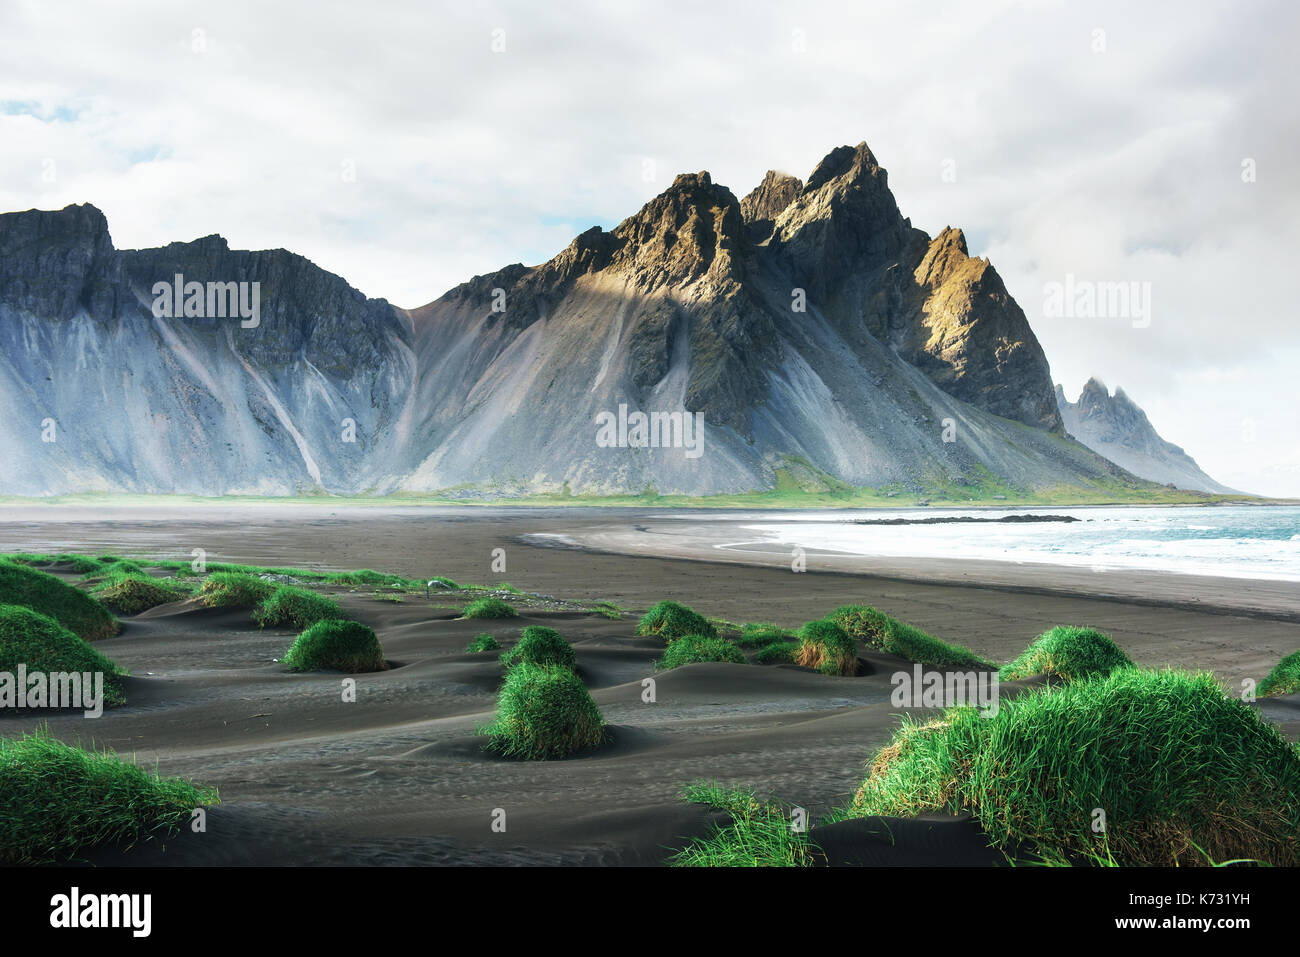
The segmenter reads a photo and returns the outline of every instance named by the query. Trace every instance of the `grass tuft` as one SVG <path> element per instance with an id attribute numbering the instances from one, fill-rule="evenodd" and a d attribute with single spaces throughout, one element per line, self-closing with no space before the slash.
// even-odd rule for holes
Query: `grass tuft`
<path id="1" fill-rule="evenodd" d="M 470 603 L 463 609 L 463 617 L 470 619 L 499 619 L 516 617 L 518 613 L 516 609 L 505 601 L 491 597 L 483 597 Z"/>
<path id="2" fill-rule="evenodd" d="M 747 664 L 744 654 L 734 643 L 722 638 L 697 635 L 687 635 L 670 642 L 663 656 L 655 665 L 657 670 L 667 670 L 695 663 L 720 662 L 739 664 Z"/>
<path id="3" fill-rule="evenodd" d="M 1262 697 L 1291 694 L 1300 690 L 1300 650 L 1283 658 L 1272 670 L 1258 687 L 1257 694 Z"/>
<path id="4" fill-rule="evenodd" d="M 83 580 L 98 580 L 111 577 L 116 578 L 131 576 L 145 576 L 144 568 L 137 562 L 125 559 L 113 559 L 111 560 L 101 560 L 94 569 L 83 575 Z"/>
<path id="5" fill-rule="evenodd" d="M 863 641 L 875 649 L 933 668 L 958 668 L 996 669 L 996 665 L 967 648 L 940 640 L 914 627 L 891 617 L 870 606 L 848 605 L 835 609 L 828 617 L 853 637 Z"/>
<path id="6" fill-rule="evenodd" d="M 158 579 L 144 573 L 118 572 L 103 581 L 91 590 L 91 594 L 116 614 L 134 615 L 161 605 L 185 599 L 193 594 L 193 587 L 175 579 Z"/>
<path id="7" fill-rule="evenodd" d="M 97 570 L 101 565 L 101 561 L 93 557 L 70 553 L 50 554 L 13 553 L 2 556 L 5 559 L 20 564 L 32 566 L 63 566 L 70 572 L 80 575 L 87 575 Z"/>
<path id="8" fill-rule="evenodd" d="M 261 627 L 289 626 L 299 629 L 307 629 L 319 622 L 343 619 L 343 613 L 337 602 L 330 598 L 304 588 L 281 584 L 267 597 L 262 600 L 252 614 L 253 620 Z"/>
<path id="9" fill-rule="evenodd" d="M 1016 660 L 1001 668 L 999 677 L 1003 680 L 1014 680 L 1039 675 L 1057 676 L 1067 681 L 1097 675 L 1106 675 L 1118 668 L 1133 667 L 1133 663 L 1108 635 L 1093 629 L 1068 626 L 1056 626 L 1036 639 Z"/>
<path id="10" fill-rule="evenodd" d="M 365 625 L 354 621 L 339 619 L 328 619 L 315 622 L 298 636 L 282 660 L 294 672 L 332 670 L 354 673 L 387 670 L 388 666 L 379 641 L 374 631 Z"/>
<path id="11" fill-rule="evenodd" d="M 793 640 L 797 637 L 793 631 L 770 623 L 748 623 L 742 626 L 740 638 L 736 639 L 736 644 L 743 648 L 760 648 L 776 642 Z"/>
<path id="12" fill-rule="evenodd" d="M 520 662 L 527 662 L 540 665 L 555 665 L 572 668 L 576 663 L 576 655 L 571 645 L 557 630 L 543 626 L 529 626 L 524 629 L 518 642 L 510 649 L 501 654 L 500 661 L 507 666 L 512 666 Z"/>
<path id="13" fill-rule="evenodd" d="M 670 865 L 681 867 L 786 867 L 811 866 L 819 862 L 820 852 L 806 832 L 794 830 L 789 811 L 776 803 L 760 801 L 751 790 L 725 788 L 713 782 L 696 782 L 683 788 L 682 798 L 689 803 L 701 804 L 727 813 L 732 821 L 726 826 L 715 825 L 708 836 L 697 839 L 669 859 Z"/>
<path id="14" fill-rule="evenodd" d="M 798 636 L 800 643 L 794 657 L 794 663 L 804 667 L 813 668 L 825 674 L 851 676 L 857 674 L 857 647 L 854 638 L 833 621 L 824 619 L 807 622 L 799 629 Z"/>
<path id="15" fill-rule="evenodd" d="M 477 653 L 496 650 L 500 649 L 500 644 L 494 636 L 488 633 L 483 633 L 478 635 L 470 641 L 465 650 L 471 653 Z"/>
<path id="16" fill-rule="evenodd" d="M 542 665 L 523 660 L 508 671 L 498 699 L 497 715 L 494 721 L 479 730 L 489 736 L 488 748 L 506 756 L 532 760 L 558 759 L 599 746 L 606 738 L 605 724 L 599 710 L 582 682 L 570 668 L 560 665 Z"/>
<path id="17" fill-rule="evenodd" d="M 657 603 L 641 618 L 637 628 L 637 634 L 644 636 L 658 636 L 669 642 L 687 635 L 694 635 L 710 638 L 718 637 L 717 630 L 711 622 L 688 607 L 673 601 L 665 600 Z"/>
<path id="18" fill-rule="evenodd" d="M 0 604 L 25 606 L 55 619 L 58 623 L 86 641 L 92 641 L 117 635 L 120 625 L 104 606 L 81 590 L 37 569 L 0 559 Z"/>
<path id="19" fill-rule="evenodd" d="M 115 844 L 129 847 L 142 840 L 174 833 L 190 820 L 194 809 L 219 803 L 215 789 L 200 788 L 185 780 L 160 778 L 108 753 L 94 753 L 64 744 L 43 730 L 15 739 L 0 739 L 0 864 L 23 865 L 58 863 L 100 846 Z"/>
<path id="20" fill-rule="evenodd" d="M 203 583 L 200 593 L 200 600 L 209 607 L 254 607 L 272 594 L 275 589 L 273 584 L 247 573 L 218 571 L 209 574 Z"/>
<path id="21" fill-rule="evenodd" d="M 780 640 L 764 646 L 755 654 L 755 661 L 760 664 L 770 664 L 793 663 L 800 647 L 800 643 L 796 641 Z"/>
<path id="22" fill-rule="evenodd" d="M 401 576 L 379 572 L 369 569 L 361 569 L 330 574 L 328 579 L 331 584 L 350 586 L 382 587 L 402 589 L 409 587 L 409 581 Z"/>
<path id="23" fill-rule="evenodd" d="M 970 707 L 949 709 L 941 718 L 922 724 L 908 718 L 892 742 L 878 753 L 849 810 L 849 816 L 971 812 L 994 845 L 1015 859 L 1065 863 L 1094 863 L 1105 858 L 1121 865 L 1199 865 L 1213 860 L 1248 859 L 1280 866 L 1300 865 L 1300 755 L 1246 703 L 1227 697 L 1211 675 L 1119 668 L 1108 675 L 1078 679 L 1058 688 L 1025 693 L 1004 702 L 991 718 Z M 1093 832 L 1097 808 L 1105 813 L 1105 832 Z"/>
<path id="24" fill-rule="evenodd" d="M 53 673 L 103 673 L 103 697 L 105 706 L 125 703 L 121 679 L 123 672 L 109 659 L 53 618 L 23 606 L 0 604 L 0 672 L 17 676 L 19 664 L 25 665 L 28 673 L 43 672 L 48 683 Z M 52 695 L 54 690 L 47 685 L 48 692 Z"/>

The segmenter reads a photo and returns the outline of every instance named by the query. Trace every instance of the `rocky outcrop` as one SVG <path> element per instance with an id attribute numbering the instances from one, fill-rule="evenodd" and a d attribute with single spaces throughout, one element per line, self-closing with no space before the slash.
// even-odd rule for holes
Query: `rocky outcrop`
<path id="1" fill-rule="evenodd" d="M 1118 387 L 1112 395 L 1104 384 L 1095 377 L 1089 379 L 1076 402 L 1069 403 L 1060 385 L 1055 386 L 1055 394 L 1068 432 L 1080 442 L 1141 478 L 1183 489 L 1219 493 L 1230 493 L 1234 491 L 1210 478 L 1182 448 L 1163 439 L 1155 430 L 1144 411 Z"/>
<path id="2" fill-rule="evenodd" d="M 969 257 L 962 231 L 947 227 L 933 240 L 911 275 L 916 284 L 913 301 L 919 303 L 918 321 L 908 325 L 906 334 L 900 338 L 900 352 L 952 395 L 1007 418 L 1057 431 L 1063 427 L 1055 399 L 1046 357 L 1025 316 L 987 259 Z"/>
<path id="3" fill-rule="evenodd" d="M 301 360 L 327 376 L 344 379 L 384 363 L 390 337 L 409 337 L 409 331 L 394 309 L 384 300 L 368 299 L 337 276 L 322 270 L 303 257 L 282 249 L 256 252 L 231 250 L 226 240 L 214 234 L 188 243 L 173 243 L 158 249 L 128 250 L 118 253 L 124 281 L 137 296 L 129 300 L 134 313 L 140 296 L 152 304 L 155 282 L 172 282 L 178 273 L 185 281 L 257 283 L 259 291 L 259 327 L 240 330 L 235 340 L 239 353 L 267 368 L 285 367 Z M 202 329 L 233 328 L 224 318 L 201 317 L 188 319 L 189 328 Z"/>
<path id="4" fill-rule="evenodd" d="M 763 243 L 770 237 L 776 219 L 802 191 L 803 183 L 795 177 L 775 171 L 768 171 L 763 180 L 754 190 L 742 199 L 740 205 L 742 217 L 747 225 L 750 239 L 756 243 Z"/>
<path id="5" fill-rule="evenodd" d="M 81 309 L 94 316 L 111 317 L 117 313 L 120 274 L 104 214 L 86 203 L 51 212 L 33 210 L 5 215 L 0 235 L 0 302 L 55 321 L 67 320 Z"/>

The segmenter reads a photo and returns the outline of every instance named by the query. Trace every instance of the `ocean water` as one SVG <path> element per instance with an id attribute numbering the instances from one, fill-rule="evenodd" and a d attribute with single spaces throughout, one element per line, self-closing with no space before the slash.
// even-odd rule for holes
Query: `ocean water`
<path id="1" fill-rule="evenodd" d="M 888 511 L 821 512 L 807 518 L 745 524 L 765 540 L 866 556 L 962 558 L 1091 567 L 1097 569 L 1141 569 L 1215 576 L 1300 581 L 1300 506 L 1210 506 L 1114 507 L 1051 507 L 998 510 L 924 509 Z M 1079 519 L 1070 523 L 879 525 L 853 524 L 854 520 L 915 519 L 961 516 L 992 518 L 1015 514 L 1066 515 Z"/>

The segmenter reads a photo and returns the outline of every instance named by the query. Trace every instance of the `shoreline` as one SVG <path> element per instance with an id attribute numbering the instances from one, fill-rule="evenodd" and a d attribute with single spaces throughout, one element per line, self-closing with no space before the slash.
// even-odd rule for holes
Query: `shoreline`
<path id="1" fill-rule="evenodd" d="M 42 497 L 0 495 L 0 509 L 80 508 L 233 507 L 384 508 L 399 509 L 515 509 L 526 512 L 541 509 L 568 510 L 668 510 L 715 511 L 728 514 L 747 510 L 765 513 L 779 512 L 860 511 L 872 513 L 908 510 L 1013 510 L 1051 508 L 1176 507 L 1223 506 L 1300 506 L 1300 498 L 1280 498 L 1239 493 L 1231 494 L 1168 490 L 1157 497 L 1097 495 L 1076 500 L 1055 496 L 993 499 L 989 498 L 955 500 L 922 496 L 904 500 L 901 495 L 876 496 L 874 489 L 862 489 L 858 495 L 838 496 L 816 492 L 779 493 L 769 490 L 699 496 L 677 495 L 564 495 L 544 493 L 530 496 L 452 497 L 420 493 L 375 496 L 330 494 L 270 496 L 236 494 L 211 496 L 177 493 L 154 494 L 117 492 L 67 494 Z"/>
<path id="2" fill-rule="evenodd" d="M 770 621 L 797 626 L 843 604 L 865 603 L 999 660 L 1009 660 L 1046 629 L 1059 624 L 1099 626 L 1150 664 L 1209 668 L 1226 677 L 1263 676 L 1280 658 L 1300 648 L 1300 590 L 1294 582 L 1020 564 L 963 559 L 872 559 L 807 549 L 807 573 L 791 573 L 789 551 L 755 547 L 718 549 L 715 544 L 742 544 L 754 534 L 736 530 L 744 516 L 670 516 L 658 511 L 477 509 L 241 509 L 226 506 L 210 509 L 9 511 L 0 507 L 0 551 L 76 551 L 190 560 L 192 549 L 203 548 L 208 561 L 323 569 L 371 568 L 412 578 L 441 576 L 476 584 L 510 583 L 523 590 L 589 601 L 609 601 L 638 612 L 667 597 L 731 621 Z M 504 549 L 505 567 L 494 566 L 495 549 Z"/>
<path id="3" fill-rule="evenodd" d="M 611 556 L 791 571 L 791 545 L 757 538 L 743 512 L 701 510 L 683 518 L 659 511 L 596 507 L 521 508 L 511 507 L 408 506 L 391 508 L 289 505 L 276 509 L 269 503 L 228 503 L 205 507 L 166 505 L 143 512 L 140 506 L 41 506 L 34 510 L 0 505 L 0 550 L 62 551 L 121 545 L 123 539 L 135 538 L 145 548 L 149 529 L 182 526 L 238 528 L 240 518 L 295 529 L 300 523 L 426 525 L 445 528 L 474 522 L 491 531 L 506 525 L 509 540 L 543 551 L 582 551 L 594 556 Z M 994 590 L 1027 595 L 1050 595 L 1115 601 L 1151 607 L 1171 607 L 1207 613 L 1300 622 L 1300 582 L 1288 579 L 1227 575 L 1204 575 L 1165 569 L 927 556 L 875 556 L 804 545 L 807 573 L 873 578 L 879 581 Z M 783 510 L 793 522 L 850 521 L 849 510 Z M 31 533 L 40 528 L 70 526 L 96 530 L 85 538 Z M 289 566 L 295 562 L 273 560 L 259 551 L 258 564 Z M 756 513 L 755 520 L 771 523 L 777 510 Z M 307 565 L 332 566 L 317 557 Z M 384 559 L 371 555 L 377 569 Z"/>
<path id="4" fill-rule="evenodd" d="M 1232 575 L 1210 576 L 1166 570 L 1109 566 L 1091 567 L 1053 563 L 1001 561 L 978 558 L 944 558 L 929 556 L 874 556 L 806 546 L 804 552 L 807 572 L 869 577 L 887 581 L 993 589 L 1026 594 L 1056 595 L 1119 601 L 1155 607 L 1175 607 L 1215 614 L 1236 615 L 1300 622 L 1300 581 Z M 736 542 L 726 527 L 704 525 L 651 539 L 658 529 L 642 523 L 625 528 L 562 535 L 563 543 L 533 537 L 525 542 L 536 547 L 564 547 L 584 549 L 594 553 L 791 570 L 791 547 L 776 540 Z"/>

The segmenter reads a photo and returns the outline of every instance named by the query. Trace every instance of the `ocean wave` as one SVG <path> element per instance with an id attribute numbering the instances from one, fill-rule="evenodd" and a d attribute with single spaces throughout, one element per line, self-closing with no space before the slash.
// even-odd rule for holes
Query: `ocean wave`
<path id="1" fill-rule="evenodd" d="M 761 521 L 745 527 L 780 543 L 872 557 L 919 558 L 957 558 L 1158 571 L 1228 577 L 1300 581 L 1300 508 L 1290 506 L 1262 507 L 1203 506 L 1189 523 L 1186 508 L 1124 507 L 1107 508 L 1103 521 L 1082 521 L 1068 524 L 1030 523 L 867 525 L 845 522 L 862 513 L 822 514 L 817 521 Z M 1096 509 L 1056 509 L 1052 513 L 1067 512 L 1080 517 L 1101 518 Z"/>

